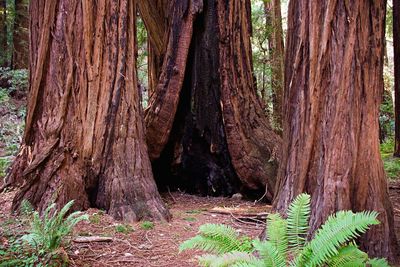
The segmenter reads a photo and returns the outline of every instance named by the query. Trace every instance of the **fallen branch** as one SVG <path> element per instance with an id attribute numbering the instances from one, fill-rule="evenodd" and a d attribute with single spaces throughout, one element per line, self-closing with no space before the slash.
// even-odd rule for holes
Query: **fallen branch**
<path id="1" fill-rule="evenodd" d="M 85 243 L 102 242 L 112 242 L 113 240 L 113 238 L 111 237 L 93 236 L 87 236 L 83 237 L 81 236 L 74 239 L 73 238 L 73 242 L 78 243 Z"/>

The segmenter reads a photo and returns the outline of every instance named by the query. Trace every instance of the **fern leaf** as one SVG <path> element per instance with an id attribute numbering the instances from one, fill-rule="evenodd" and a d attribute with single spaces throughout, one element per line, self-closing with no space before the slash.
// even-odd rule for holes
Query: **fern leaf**
<path id="1" fill-rule="evenodd" d="M 212 253 L 221 254 L 233 251 L 249 251 L 249 247 L 242 244 L 242 242 L 235 230 L 231 227 L 219 224 L 205 224 L 200 226 L 198 235 L 186 241 L 180 245 L 180 251 L 191 249 L 196 249 L 201 250 Z"/>
<path id="2" fill-rule="evenodd" d="M 209 267 L 221 267 L 240 266 L 245 264 L 249 264 L 252 266 L 257 266 L 256 263 L 260 264 L 260 262 L 257 258 L 250 254 L 245 252 L 236 251 L 232 251 L 218 256 L 216 255 L 212 255 L 208 254 L 198 257 L 199 264 L 202 266 Z"/>
<path id="3" fill-rule="evenodd" d="M 270 241 L 266 241 L 254 240 L 253 243 L 254 248 L 258 251 L 260 256 L 264 263 L 264 267 L 286 267 L 286 261 L 284 257 L 279 252 L 275 246 Z"/>
<path id="4" fill-rule="evenodd" d="M 386 259 L 382 258 L 376 258 L 372 259 L 369 259 L 367 263 L 372 267 L 390 267 L 390 266 Z"/>
<path id="5" fill-rule="evenodd" d="M 354 213 L 350 211 L 338 211 L 335 215 L 331 215 L 325 223 L 317 232 L 314 238 L 307 246 L 313 252 L 313 256 L 307 265 L 312 266 L 317 266 L 322 264 L 332 257 L 338 254 L 338 249 L 351 240 L 366 232 L 370 225 L 375 225 L 380 223 L 377 219 L 378 214 L 375 212 L 366 212 Z"/>
<path id="6" fill-rule="evenodd" d="M 304 246 L 309 227 L 308 223 L 310 215 L 310 196 L 307 194 L 299 194 L 295 199 L 288 208 L 287 215 L 287 233 L 289 246 L 291 249 L 292 254 L 296 255 L 300 249 Z"/>
<path id="7" fill-rule="evenodd" d="M 352 244 L 347 246 L 343 247 L 338 250 L 338 254 L 333 257 L 329 260 L 328 265 L 329 267 L 333 267 L 352 266 L 365 266 L 365 263 L 368 259 L 368 255 L 364 252 L 359 249 L 354 245 Z"/>
<path id="8" fill-rule="evenodd" d="M 269 241 L 273 244 L 277 251 L 281 256 L 282 258 L 287 259 L 288 246 L 287 231 L 287 222 L 277 213 L 273 214 L 269 214 L 267 218 L 267 236 Z"/>

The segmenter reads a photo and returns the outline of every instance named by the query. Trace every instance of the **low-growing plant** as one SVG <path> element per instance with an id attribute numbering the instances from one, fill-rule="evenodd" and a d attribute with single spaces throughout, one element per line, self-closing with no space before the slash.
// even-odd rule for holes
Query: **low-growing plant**
<path id="1" fill-rule="evenodd" d="M 74 226 L 79 222 L 83 220 L 88 220 L 88 215 L 82 215 L 82 212 L 74 212 L 66 216 L 73 204 L 73 200 L 69 202 L 58 212 L 54 203 L 48 206 L 41 217 L 37 211 L 32 212 L 32 207 L 27 201 L 23 201 L 21 205 L 21 212 L 27 215 L 31 214 L 31 224 L 27 234 L 11 242 L 7 250 L 2 249 L 3 256 L 1 257 L 0 264 L 1 267 L 10 266 L 66 266 L 68 261 L 67 255 L 61 246 L 67 236 L 71 234 Z"/>
<path id="2" fill-rule="evenodd" d="M 190 222 L 194 222 L 198 220 L 194 217 L 185 217 L 184 220 Z"/>
<path id="3" fill-rule="evenodd" d="M 143 221 L 141 224 L 141 228 L 144 230 L 150 230 L 154 228 L 154 223 L 150 221 Z"/>
<path id="4" fill-rule="evenodd" d="M 97 212 L 93 214 L 89 217 L 89 219 L 90 223 L 95 224 L 100 224 L 102 216 L 103 216 L 103 213 L 101 212 Z"/>
<path id="5" fill-rule="evenodd" d="M 119 233 L 128 234 L 134 231 L 134 229 L 131 225 L 127 224 L 119 224 L 115 226 L 115 231 Z"/>
<path id="6" fill-rule="evenodd" d="M 181 244 L 180 251 L 191 249 L 202 250 L 209 253 L 197 258 L 201 266 L 207 266 L 220 267 L 224 266 L 247 267 L 276 266 L 280 267 L 289 266 L 299 267 L 318 266 L 373 266 L 380 267 L 389 266 L 385 259 L 369 259 L 367 254 L 359 249 L 353 240 L 361 234 L 366 232 L 369 227 L 379 223 L 376 212 L 364 212 L 354 213 L 350 211 L 340 211 L 330 216 L 327 220 L 316 232 L 312 240 L 306 240 L 309 228 L 308 223 L 310 215 L 310 196 L 306 194 L 301 194 L 293 201 L 288 209 L 286 219 L 279 214 L 270 214 L 267 218 L 267 239 L 263 241 L 258 239 L 252 240 L 248 237 L 239 235 L 232 227 L 218 224 L 206 224 L 201 226 L 198 235 Z"/>

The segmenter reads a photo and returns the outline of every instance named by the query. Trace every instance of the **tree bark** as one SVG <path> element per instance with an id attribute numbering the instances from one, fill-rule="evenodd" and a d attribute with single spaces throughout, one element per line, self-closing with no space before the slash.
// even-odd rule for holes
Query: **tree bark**
<path id="1" fill-rule="evenodd" d="M 148 46 L 148 92 L 149 98 L 153 93 L 158 83 L 158 80 L 160 76 L 168 40 L 168 34 L 169 6 L 167 0 L 138 0 L 138 5 L 141 16 L 145 24 L 147 31 L 153 33 L 149 35 Z"/>
<path id="2" fill-rule="evenodd" d="M 7 52 L 8 48 L 7 41 L 7 13 L 6 8 L 7 10 L 6 4 L 6 0 L 0 0 L 0 48 L 2 52 L 0 55 L 0 66 L 3 67 L 7 67 L 8 65 L 8 57 Z"/>
<path id="3" fill-rule="evenodd" d="M 16 183 L 23 179 L 23 184 L 13 203 L 14 211 L 24 198 L 43 211 L 53 200 L 60 206 L 75 198 L 75 209 L 85 209 L 92 206 L 104 209 L 115 218 L 131 221 L 147 218 L 162 219 L 169 218 L 169 214 L 160 197 L 152 175 L 151 167 L 144 141 L 144 133 L 135 66 L 135 6 L 133 1 L 101 1 L 96 4 L 89 0 L 80 2 L 63 0 L 55 1 L 32 0 L 30 4 L 31 16 L 31 58 L 29 99 L 25 131 L 21 150 L 13 165 L 11 173 L 8 179 L 9 183 Z"/>
<path id="4" fill-rule="evenodd" d="M 398 252 L 398 249 L 394 226 L 392 206 L 389 199 L 387 183 L 379 151 L 378 120 L 379 107 L 383 88 L 383 56 L 386 1 L 320 1 L 316 2 L 304 1 L 291 1 L 289 7 L 288 36 L 286 55 L 285 82 L 285 115 L 283 157 L 279 173 L 278 193 L 274 202 L 274 208 L 284 212 L 295 196 L 303 192 L 310 193 L 312 198 L 311 232 L 315 231 L 333 212 L 340 210 L 351 210 L 355 211 L 372 210 L 379 212 L 380 225 L 372 227 L 360 240 L 363 248 L 372 256 L 383 256 L 393 260 Z"/>
<path id="5" fill-rule="evenodd" d="M 21 69 L 23 68 L 27 70 L 29 62 L 29 16 L 28 11 L 29 1 L 25 0 L 15 0 L 15 13 L 13 35 L 13 69 Z"/>
<path id="6" fill-rule="evenodd" d="M 272 200 L 277 164 L 280 154 L 280 138 L 273 131 L 263 111 L 260 101 L 257 97 L 253 79 L 250 40 L 251 25 L 250 16 L 250 2 L 237 0 L 228 2 L 211 0 L 205 1 L 193 0 L 171 2 L 172 8 L 168 45 L 157 87 L 146 111 L 147 142 L 151 159 L 164 162 L 169 160 L 171 164 L 180 166 L 182 175 L 199 187 L 203 184 L 207 193 L 231 194 L 242 187 L 254 190 L 267 189 L 267 198 Z"/>
<path id="7" fill-rule="evenodd" d="M 399 1 L 393 1 L 393 35 L 394 57 L 394 78 L 395 112 L 395 140 L 394 157 L 400 157 L 400 5 Z"/>
<path id="8" fill-rule="evenodd" d="M 272 91 L 273 113 L 273 119 L 276 125 L 280 132 L 282 128 L 282 117 L 283 111 L 282 107 L 283 99 L 284 75 L 284 50 L 283 31 L 282 26 L 281 5 L 280 0 L 272 0 L 268 2 L 264 2 L 267 19 L 267 24 L 270 20 L 271 33 L 269 39 L 268 37 L 269 54 L 271 65 L 271 85 Z"/>

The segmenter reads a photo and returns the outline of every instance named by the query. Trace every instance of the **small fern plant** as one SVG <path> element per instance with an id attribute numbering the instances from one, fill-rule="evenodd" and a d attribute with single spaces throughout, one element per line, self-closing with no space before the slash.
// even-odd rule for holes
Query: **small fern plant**
<path id="1" fill-rule="evenodd" d="M 201 250 L 210 253 L 198 257 L 200 266 L 222 267 L 226 266 L 245 267 L 283 267 L 288 266 L 297 267 L 330 266 L 334 267 L 349 266 L 363 266 L 380 267 L 389 266 L 385 259 L 369 259 L 367 254 L 359 249 L 353 240 L 361 234 L 366 232 L 371 225 L 379 224 L 377 212 L 364 212 L 354 213 L 350 211 L 340 211 L 330 216 L 327 220 L 316 232 L 313 239 L 308 242 L 307 237 L 309 229 L 308 223 L 310 215 L 310 196 L 306 194 L 300 194 L 289 206 L 286 219 L 279 214 L 270 214 L 267 218 L 267 239 L 263 241 L 257 239 L 253 240 L 245 236 L 240 237 L 232 227 L 218 224 L 205 224 L 200 227 L 198 235 L 186 241 L 180 245 L 180 251 L 191 249 Z"/>
<path id="2" fill-rule="evenodd" d="M 75 201 L 71 200 L 58 212 L 54 203 L 47 207 L 44 212 L 42 218 L 36 210 L 33 214 L 31 228 L 27 231 L 30 232 L 21 239 L 25 241 L 31 246 L 47 252 L 53 251 L 59 248 L 63 239 L 71 233 L 74 226 L 79 222 L 84 220 L 88 220 L 88 215 L 82 215 L 82 211 L 74 212 L 65 217 Z"/>

